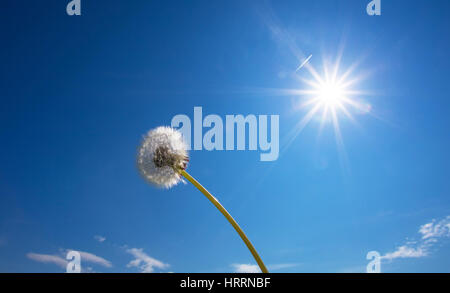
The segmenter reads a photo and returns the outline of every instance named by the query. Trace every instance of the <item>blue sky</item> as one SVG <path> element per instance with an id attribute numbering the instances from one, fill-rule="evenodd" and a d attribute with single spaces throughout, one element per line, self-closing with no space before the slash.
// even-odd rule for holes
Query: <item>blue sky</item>
<path id="1" fill-rule="evenodd" d="M 450 224 L 449 174 L 450 76 L 450 21 L 446 14 L 450 7 L 449 1 L 431 1 L 382 0 L 382 16 L 370 18 L 365 11 L 368 0 L 262 1 L 82 1 L 82 16 L 68 17 L 65 12 L 66 1 L 7 1 L 2 4 L 0 66 L 0 272 L 64 272 L 65 250 L 72 249 L 82 251 L 82 266 L 86 271 L 107 272 L 231 272 L 253 268 L 254 261 L 234 230 L 211 204 L 191 185 L 179 185 L 169 190 L 161 190 L 148 185 L 139 175 L 135 165 L 136 150 L 144 133 L 157 126 L 170 124 L 173 115 L 184 114 L 193 117 L 193 106 L 201 106 L 205 115 L 249 114 L 280 115 L 280 149 L 296 124 L 308 113 L 308 109 L 295 107 L 305 97 L 281 94 L 283 89 L 308 89 L 298 78 L 310 79 L 312 75 L 304 68 L 294 72 L 304 58 L 313 55 L 308 64 L 322 73 L 323 60 L 335 60 L 342 51 L 341 73 L 357 62 L 353 77 L 364 77 L 354 86 L 365 92 L 356 98 L 371 106 L 368 114 L 348 108 L 355 122 L 339 111 L 339 125 L 345 147 L 346 161 L 342 149 L 337 145 L 332 121 L 327 119 L 319 136 L 320 114 L 314 117 L 275 162 L 259 162 L 259 151 L 192 151 L 189 172 L 211 191 L 240 223 L 272 272 L 364 272 L 367 264 L 366 253 L 375 250 L 383 256 L 382 272 L 450 272 L 449 230 Z"/>

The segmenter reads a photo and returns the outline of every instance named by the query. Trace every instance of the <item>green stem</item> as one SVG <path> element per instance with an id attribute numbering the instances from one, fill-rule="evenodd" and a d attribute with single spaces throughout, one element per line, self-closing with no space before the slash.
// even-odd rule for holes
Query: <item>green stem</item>
<path id="1" fill-rule="evenodd" d="M 203 193 L 214 205 L 226 218 L 234 228 L 240 236 L 252 254 L 260 268 L 263 273 L 268 273 L 268 271 L 262 260 L 258 254 L 254 247 L 243 231 L 237 223 L 224 207 L 220 204 L 218 200 L 213 196 L 196 180 L 188 173 L 184 170 L 179 171 L 183 176 Z"/>

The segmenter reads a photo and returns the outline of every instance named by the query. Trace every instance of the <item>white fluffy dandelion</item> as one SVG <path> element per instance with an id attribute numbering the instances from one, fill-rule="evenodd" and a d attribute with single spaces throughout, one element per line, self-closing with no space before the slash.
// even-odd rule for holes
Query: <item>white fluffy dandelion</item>
<path id="1" fill-rule="evenodd" d="M 141 145 L 138 152 L 137 162 L 140 172 L 145 179 L 151 183 L 160 187 L 169 188 L 177 184 L 181 181 L 181 175 L 179 171 L 185 169 L 189 160 L 186 145 L 182 137 L 181 133 L 169 127 L 159 127 L 148 132 Z"/>
<path id="2" fill-rule="evenodd" d="M 197 181 L 185 170 L 189 161 L 187 150 L 187 146 L 180 132 L 170 127 L 159 127 L 148 132 L 143 141 L 138 151 L 137 162 L 139 170 L 142 175 L 146 180 L 155 185 L 161 187 L 169 188 L 179 183 L 184 177 L 203 193 L 226 218 L 237 232 L 240 236 L 252 254 L 264 274 L 269 272 L 250 241 L 237 223 L 217 199 L 213 196 Z"/>

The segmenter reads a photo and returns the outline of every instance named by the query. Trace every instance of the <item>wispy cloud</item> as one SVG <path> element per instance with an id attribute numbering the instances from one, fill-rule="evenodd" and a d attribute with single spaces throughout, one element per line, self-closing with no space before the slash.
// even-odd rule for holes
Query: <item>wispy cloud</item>
<path id="1" fill-rule="evenodd" d="M 233 264 L 231 265 L 233 268 L 235 273 L 261 273 L 261 271 L 257 265 L 247 264 Z"/>
<path id="2" fill-rule="evenodd" d="M 133 255 L 135 259 L 134 259 L 127 264 L 127 267 L 130 268 L 134 267 L 139 269 L 142 273 L 150 273 L 154 272 L 155 268 L 160 269 L 165 269 L 169 267 L 169 264 L 166 264 L 156 259 L 151 257 L 144 252 L 142 248 L 138 249 L 139 248 L 131 248 L 126 250 L 129 254 Z"/>
<path id="3" fill-rule="evenodd" d="M 257 265 L 251 264 L 232 264 L 231 267 L 232 267 L 234 272 L 237 273 L 261 273 L 261 271 Z M 292 263 L 286 263 L 282 264 L 277 264 L 267 265 L 269 271 L 275 271 L 283 269 L 295 267 L 299 265 L 300 264 Z"/>
<path id="4" fill-rule="evenodd" d="M 103 266 L 108 268 L 112 267 L 112 263 L 109 261 L 103 258 L 88 252 L 79 251 L 81 257 L 81 261 L 83 262 L 87 262 L 92 263 Z"/>
<path id="5" fill-rule="evenodd" d="M 54 264 L 62 268 L 66 268 L 69 261 L 65 259 L 67 253 L 72 250 L 61 250 L 59 254 L 40 254 L 31 252 L 26 255 L 28 258 L 34 261 L 44 263 Z M 112 263 L 105 259 L 94 254 L 88 252 L 78 251 L 80 253 L 81 265 L 83 268 L 83 263 L 90 263 L 99 265 L 108 268 L 112 267 Z"/>
<path id="6" fill-rule="evenodd" d="M 427 256 L 431 253 L 431 251 L 435 244 L 443 238 L 446 238 L 450 236 L 450 216 L 448 216 L 443 219 L 438 221 L 434 220 L 421 226 L 418 231 L 420 235 L 420 239 L 417 241 L 409 241 L 404 245 L 398 247 L 395 251 L 387 253 L 380 258 L 390 260 L 401 258 L 419 258 Z"/>
<path id="7" fill-rule="evenodd" d="M 434 220 L 431 222 L 421 226 L 418 232 L 422 234 L 422 239 L 426 241 L 433 241 L 437 238 L 442 237 L 449 237 L 450 235 L 450 216 L 447 216 L 447 217 L 439 221 Z"/>
<path id="8" fill-rule="evenodd" d="M 99 235 L 95 235 L 94 238 L 95 240 L 101 243 L 105 241 L 106 239 L 106 237 Z"/>
<path id="9" fill-rule="evenodd" d="M 66 268 L 68 261 L 65 259 L 57 255 L 39 254 L 29 252 L 26 256 L 30 259 L 38 262 L 54 264 L 62 268 Z"/>
<path id="10" fill-rule="evenodd" d="M 407 245 L 404 245 L 399 247 L 393 252 L 387 253 L 380 258 L 385 259 L 386 259 L 390 260 L 400 258 L 418 258 L 423 257 L 428 255 L 428 251 L 421 247 L 414 248 Z"/>

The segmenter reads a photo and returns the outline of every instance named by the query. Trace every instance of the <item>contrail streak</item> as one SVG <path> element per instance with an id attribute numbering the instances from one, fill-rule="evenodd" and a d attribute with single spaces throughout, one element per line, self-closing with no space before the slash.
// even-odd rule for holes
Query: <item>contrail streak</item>
<path id="1" fill-rule="evenodd" d="M 311 59 L 312 55 L 312 53 L 297 69 L 294 71 L 296 72 L 306 65 L 307 62 Z"/>

